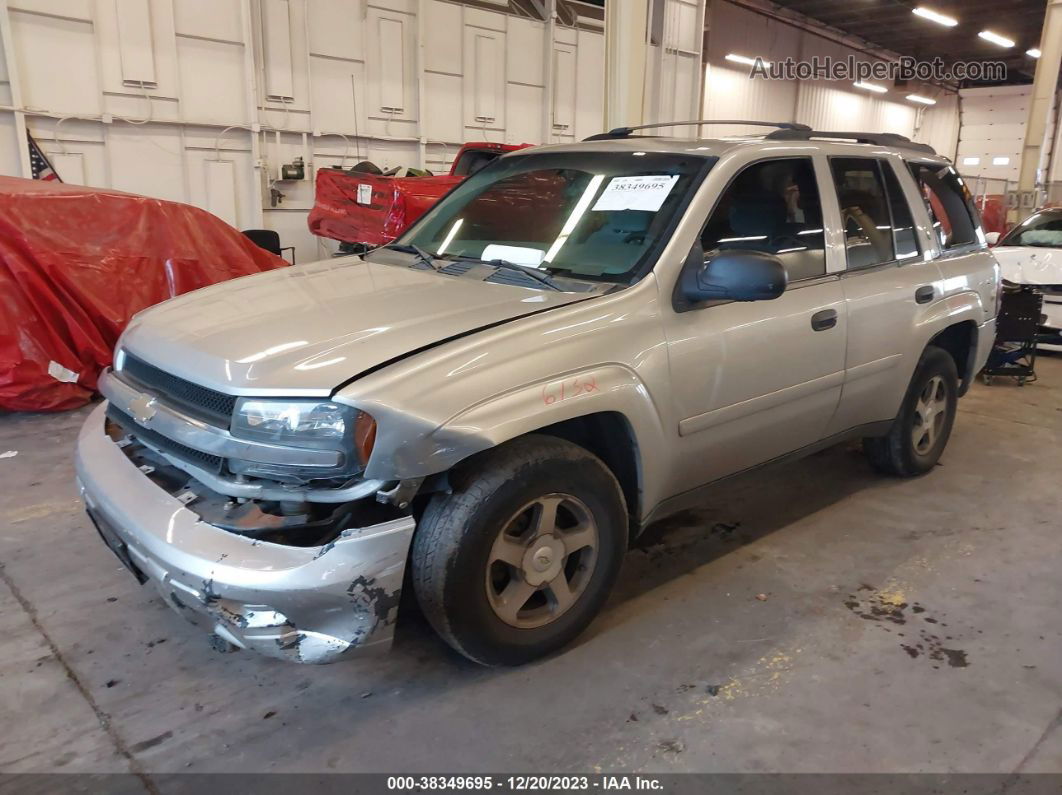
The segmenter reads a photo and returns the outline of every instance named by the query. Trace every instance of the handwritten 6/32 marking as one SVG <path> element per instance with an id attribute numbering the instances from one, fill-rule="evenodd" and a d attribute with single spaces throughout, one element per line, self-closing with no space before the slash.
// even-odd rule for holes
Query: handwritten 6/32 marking
<path id="1" fill-rule="evenodd" d="M 581 376 L 575 378 L 557 382 L 553 382 L 544 386 L 542 390 L 542 399 L 545 406 L 574 397 L 599 391 L 595 376 Z"/>

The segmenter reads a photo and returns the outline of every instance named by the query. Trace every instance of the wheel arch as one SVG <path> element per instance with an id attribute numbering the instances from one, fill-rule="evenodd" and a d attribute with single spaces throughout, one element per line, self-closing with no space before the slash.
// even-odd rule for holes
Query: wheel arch
<path id="1" fill-rule="evenodd" d="M 642 470 L 637 437 L 628 419 L 619 411 L 601 411 L 565 420 L 528 432 L 558 437 L 582 447 L 602 460 L 619 482 L 626 503 L 630 524 L 629 538 L 633 538 L 640 530 L 640 523 L 642 496 Z"/>
<path id="2" fill-rule="evenodd" d="M 470 457 L 527 435 L 542 434 L 560 438 L 584 448 L 601 459 L 619 481 L 627 506 L 633 536 L 639 530 L 642 517 L 662 496 L 667 476 L 666 443 L 663 420 L 648 389 L 633 370 L 613 363 L 528 385 L 488 399 L 459 413 L 431 433 L 427 446 L 441 452 L 423 458 L 419 465 L 433 465 L 423 490 L 445 489 L 447 473 Z"/>
<path id="3" fill-rule="evenodd" d="M 976 375 L 973 371 L 976 364 L 979 331 L 976 323 L 972 320 L 962 320 L 948 326 L 936 334 L 926 345 L 944 349 L 953 359 L 960 377 L 959 392 L 960 397 L 968 391 Z"/>

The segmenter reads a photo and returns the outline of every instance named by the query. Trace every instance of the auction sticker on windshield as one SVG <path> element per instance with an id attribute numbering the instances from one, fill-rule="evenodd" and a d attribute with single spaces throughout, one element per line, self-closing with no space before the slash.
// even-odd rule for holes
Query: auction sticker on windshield
<path id="1" fill-rule="evenodd" d="M 610 211 L 637 210 L 653 212 L 658 211 L 678 180 L 678 175 L 655 175 L 651 176 L 613 177 L 593 207 L 593 211 Z"/>

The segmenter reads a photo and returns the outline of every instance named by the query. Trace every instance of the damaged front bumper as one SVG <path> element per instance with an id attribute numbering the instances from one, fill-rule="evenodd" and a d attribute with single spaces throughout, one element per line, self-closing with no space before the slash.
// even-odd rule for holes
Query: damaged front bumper
<path id="1" fill-rule="evenodd" d="M 416 524 L 408 515 L 375 525 L 344 530 L 332 543 L 317 547 L 288 546 L 245 537 L 206 523 L 191 509 L 151 481 L 104 431 L 106 403 L 94 409 L 80 432 L 76 457 L 78 484 L 87 508 L 105 541 L 137 576 L 157 587 L 165 602 L 185 618 L 233 646 L 257 651 L 268 656 L 303 663 L 326 663 L 367 650 L 386 650 L 393 638 L 407 554 Z"/>

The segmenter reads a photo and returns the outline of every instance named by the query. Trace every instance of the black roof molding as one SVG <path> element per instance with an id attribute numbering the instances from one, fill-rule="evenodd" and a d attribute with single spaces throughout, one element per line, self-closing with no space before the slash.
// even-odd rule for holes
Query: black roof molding
<path id="1" fill-rule="evenodd" d="M 844 141 L 902 148 L 933 155 L 938 154 L 930 145 L 913 142 L 905 136 L 893 133 L 873 133 L 851 132 L 818 131 L 808 128 L 799 130 L 782 128 L 765 136 L 769 140 L 802 141 L 817 139 L 823 139 Z"/>
<path id="2" fill-rule="evenodd" d="M 690 120 L 684 121 L 663 122 L 615 128 L 607 132 L 594 135 L 583 140 L 588 141 L 605 140 L 630 137 L 635 131 L 649 129 L 678 126 L 723 125 L 738 125 L 770 127 L 782 131 L 790 130 L 795 132 L 810 131 L 811 127 L 793 122 L 770 122 L 754 120 Z"/>

